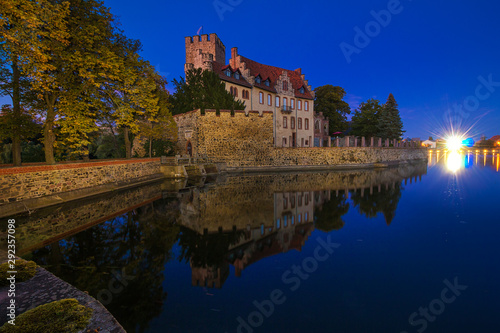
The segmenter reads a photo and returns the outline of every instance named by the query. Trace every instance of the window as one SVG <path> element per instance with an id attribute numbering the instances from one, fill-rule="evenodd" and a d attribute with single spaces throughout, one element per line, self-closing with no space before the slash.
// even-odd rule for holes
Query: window
<path id="1" fill-rule="evenodd" d="M 287 104 L 287 99 L 285 96 L 283 99 L 283 106 L 286 110 Z"/>
<path id="2" fill-rule="evenodd" d="M 299 117 L 298 119 L 298 123 L 297 126 L 298 124 L 298 129 L 302 129 L 302 118 Z"/>
<path id="3" fill-rule="evenodd" d="M 268 95 L 268 105 L 271 106 L 272 104 L 272 97 L 269 93 Z"/>
<path id="4" fill-rule="evenodd" d="M 309 109 L 309 105 L 308 101 L 305 101 L 305 111 L 308 111 Z"/>
<path id="5" fill-rule="evenodd" d="M 287 81 L 283 81 L 283 89 L 284 91 L 288 91 L 288 82 Z"/>
<path id="6" fill-rule="evenodd" d="M 291 117 L 291 129 L 295 129 L 295 117 Z"/>
<path id="7" fill-rule="evenodd" d="M 238 90 L 235 86 L 234 91 L 234 96 L 237 97 L 238 97 Z"/>
<path id="8" fill-rule="evenodd" d="M 287 140 L 284 136 L 283 138 L 283 142 L 282 146 L 285 147 L 287 144 Z"/>
<path id="9" fill-rule="evenodd" d="M 307 211 L 304 215 L 304 219 L 306 223 L 308 220 L 308 213 Z"/>
<path id="10" fill-rule="evenodd" d="M 287 199 L 285 196 L 283 199 L 283 209 L 287 209 L 288 207 Z"/>
<path id="11" fill-rule="evenodd" d="M 233 95 L 234 95 L 233 87 L 230 87 L 230 94 Z"/>
<path id="12" fill-rule="evenodd" d="M 284 219 L 284 227 L 287 227 L 288 223 L 288 216 L 284 216 L 283 221 Z"/>
<path id="13" fill-rule="evenodd" d="M 263 97 L 264 95 L 261 91 L 259 94 L 259 103 L 261 104 L 265 103 L 263 101 Z"/>
<path id="14" fill-rule="evenodd" d="M 277 221 L 276 225 L 277 229 L 280 229 L 280 221 L 281 223 L 280 219 L 277 219 Z"/>
<path id="15" fill-rule="evenodd" d="M 297 101 L 297 106 L 298 110 L 301 110 L 302 108 L 302 101 L 300 100 Z"/>
<path id="16" fill-rule="evenodd" d="M 309 128 L 309 120 L 307 117 L 305 120 L 305 125 L 304 123 L 305 127 L 305 130 L 308 130 Z"/>
<path id="17" fill-rule="evenodd" d="M 265 231 L 264 226 L 264 224 L 261 224 L 261 235 L 264 235 Z"/>
<path id="18" fill-rule="evenodd" d="M 235 72 L 234 75 L 235 78 L 239 80 L 240 79 L 240 75 L 239 72 Z"/>
<path id="19" fill-rule="evenodd" d="M 280 97 L 276 96 L 275 103 L 276 107 L 280 107 Z"/>
<path id="20" fill-rule="evenodd" d="M 302 215 L 300 213 L 298 216 L 298 223 L 301 223 L 301 219 Z"/>
<path id="21" fill-rule="evenodd" d="M 301 207 L 302 205 L 302 198 L 303 196 L 302 195 L 298 195 L 298 206 Z M 300 218 L 299 219 L 300 221 Z"/>
<path id="22" fill-rule="evenodd" d="M 320 122 L 318 119 L 315 123 L 315 130 L 318 131 L 319 131 L 320 127 Z"/>
<path id="23" fill-rule="evenodd" d="M 225 75 L 229 77 L 231 77 L 231 72 L 228 68 L 225 72 Z"/>
<path id="24" fill-rule="evenodd" d="M 301 140 L 301 146 L 304 147 L 305 146 L 304 141 L 305 141 L 303 137 Z"/>
<path id="25" fill-rule="evenodd" d="M 299 90 L 300 93 L 303 94 L 305 93 L 305 91 L 304 87 L 301 87 Z"/>
<path id="26" fill-rule="evenodd" d="M 255 80 L 256 83 L 260 84 L 261 82 L 261 77 L 259 76 L 257 76 Z"/>
<path id="27" fill-rule="evenodd" d="M 287 118 L 285 115 L 283 118 L 283 128 L 287 128 Z M 285 140 L 286 142 L 286 139 Z"/>
<path id="28" fill-rule="evenodd" d="M 295 99 L 292 98 L 291 101 L 290 106 L 292 110 L 294 109 L 295 105 Z"/>
<path id="29" fill-rule="evenodd" d="M 264 83 L 265 85 L 269 87 L 270 86 L 270 82 L 268 78 Z"/>

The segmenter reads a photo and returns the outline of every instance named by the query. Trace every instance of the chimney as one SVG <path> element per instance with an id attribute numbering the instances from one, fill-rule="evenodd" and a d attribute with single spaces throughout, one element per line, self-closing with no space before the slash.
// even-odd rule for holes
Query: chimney
<path id="1" fill-rule="evenodd" d="M 237 68 L 236 63 L 236 58 L 238 55 L 238 49 L 237 47 L 233 47 L 232 49 L 231 47 L 231 53 L 230 66 L 234 69 L 236 69 Z"/>

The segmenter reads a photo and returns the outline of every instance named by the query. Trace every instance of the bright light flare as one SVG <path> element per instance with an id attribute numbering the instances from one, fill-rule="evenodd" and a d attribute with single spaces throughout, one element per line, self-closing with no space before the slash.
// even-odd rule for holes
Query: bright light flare
<path id="1" fill-rule="evenodd" d="M 453 151 L 457 151 L 461 149 L 463 145 L 463 141 L 461 138 L 454 136 L 452 136 L 446 140 L 446 143 L 448 150 Z"/>
<path id="2" fill-rule="evenodd" d="M 461 155 L 456 151 L 452 151 L 454 152 L 451 152 L 447 159 L 447 169 L 453 173 L 455 173 L 461 169 L 462 165 L 462 160 Z"/>

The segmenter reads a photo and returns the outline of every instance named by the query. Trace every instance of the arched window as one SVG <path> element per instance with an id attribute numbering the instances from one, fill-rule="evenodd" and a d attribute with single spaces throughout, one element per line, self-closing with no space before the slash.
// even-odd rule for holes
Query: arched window
<path id="1" fill-rule="evenodd" d="M 295 108 L 295 99 L 292 98 L 291 101 L 290 106 L 292 110 Z"/>
<path id="2" fill-rule="evenodd" d="M 265 103 L 263 101 L 263 99 L 264 96 L 262 92 L 259 92 L 259 103 L 261 104 Z"/>
<path id="3" fill-rule="evenodd" d="M 237 97 L 238 97 L 238 90 L 235 86 L 234 91 L 234 96 Z"/>
<path id="4" fill-rule="evenodd" d="M 295 117 L 291 117 L 291 129 L 295 129 Z"/>
<path id="5" fill-rule="evenodd" d="M 308 101 L 305 101 L 305 111 L 308 111 L 309 109 L 309 105 Z"/>
<path id="6" fill-rule="evenodd" d="M 266 80 L 264 83 L 265 85 L 269 87 L 270 85 L 270 81 L 271 80 L 267 79 Z"/>
<path id="7" fill-rule="evenodd" d="M 285 115 L 283 118 L 283 128 L 287 128 L 287 118 Z M 286 139 L 285 140 L 286 142 Z"/>
<path id="8" fill-rule="evenodd" d="M 287 104 L 287 99 L 285 96 L 283 99 L 283 106 L 286 110 Z"/>
<path id="9" fill-rule="evenodd" d="M 278 96 L 276 96 L 275 103 L 276 107 L 280 107 L 280 97 Z"/>
<path id="10" fill-rule="evenodd" d="M 299 117 L 297 121 L 298 123 L 297 122 L 298 128 L 298 129 L 302 129 L 302 118 Z"/>
<path id="11" fill-rule="evenodd" d="M 309 128 L 309 120 L 307 117 L 305 120 L 305 125 L 304 123 L 305 127 L 305 130 L 308 130 Z"/>
<path id="12" fill-rule="evenodd" d="M 287 81 L 283 81 L 283 89 L 284 91 L 288 91 L 288 82 Z"/>
<path id="13" fill-rule="evenodd" d="M 259 76 L 257 76 L 255 80 L 256 83 L 260 84 L 261 82 L 261 77 Z"/>
<path id="14" fill-rule="evenodd" d="M 233 87 L 230 87 L 230 94 L 233 95 L 234 95 L 234 92 Z"/>
<path id="15" fill-rule="evenodd" d="M 297 100 L 297 106 L 298 110 L 301 110 L 302 108 L 302 101 L 301 100 Z"/>
<path id="16" fill-rule="evenodd" d="M 269 93 L 268 95 L 268 105 L 271 106 L 272 106 L 272 97 Z"/>

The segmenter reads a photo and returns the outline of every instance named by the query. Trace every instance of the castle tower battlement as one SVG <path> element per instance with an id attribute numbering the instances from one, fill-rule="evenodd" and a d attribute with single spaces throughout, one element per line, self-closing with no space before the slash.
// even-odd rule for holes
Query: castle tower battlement
<path id="1" fill-rule="evenodd" d="M 218 34 L 213 33 L 209 35 L 205 34 L 198 36 L 193 36 L 185 37 L 186 57 L 185 70 L 193 68 L 207 67 L 206 61 L 214 61 L 224 66 L 226 57 L 225 52 L 225 46 L 217 35 Z"/>

